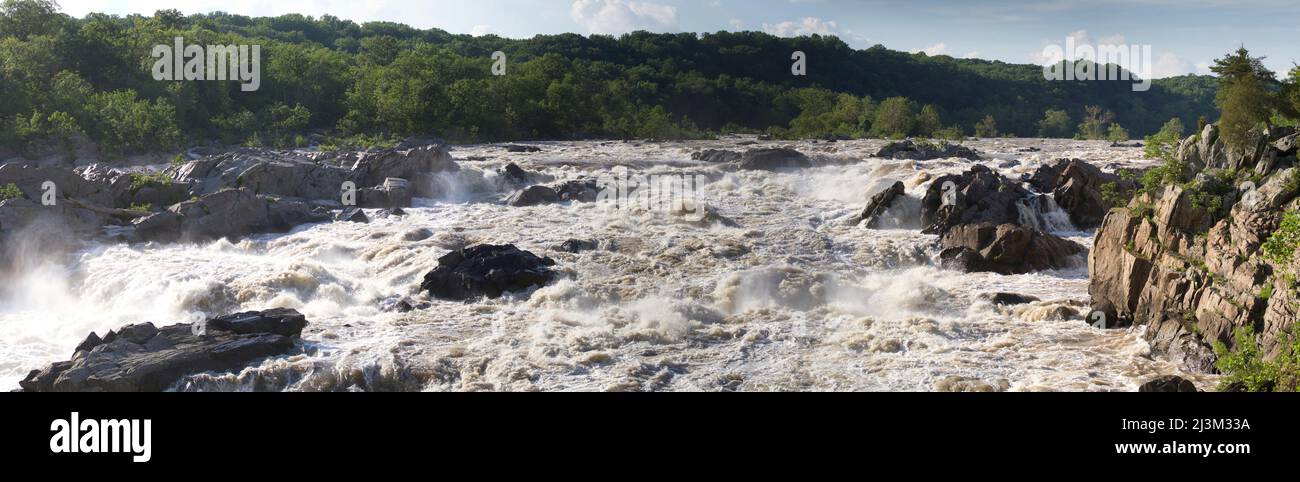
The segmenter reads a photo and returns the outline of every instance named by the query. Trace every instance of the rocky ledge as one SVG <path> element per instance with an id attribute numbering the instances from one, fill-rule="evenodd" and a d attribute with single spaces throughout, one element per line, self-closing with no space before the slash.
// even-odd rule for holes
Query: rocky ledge
<path id="1" fill-rule="evenodd" d="M 1281 356 L 1300 316 L 1300 299 L 1296 279 L 1300 272 L 1300 250 L 1295 249 L 1296 226 L 1284 227 L 1284 219 L 1295 219 L 1300 208 L 1300 175 L 1296 155 L 1297 134 L 1291 128 L 1254 132 L 1245 147 L 1228 148 L 1214 125 L 1208 125 L 1203 131 L 1182 141 L 1173 160 L 1164 167 L 1177 182 L 1136 195 L 1126 207 L 1109 210 L 1101 225 L 1090 260 L 1090 291 L 1094 309 L 1108 317 L 1147 326 L 1144 333 L 1154 350 L 1184 364 L 1189 370 L 1213 372 L 1216 358 L 1213 343 L 1220 342 L 1230 350 L 1237 344 L 1234 332 L 1242 330 L 1257 343 L 1264 361 Z"/>
<path id="2" fill-rule="evenodd" d="M 251 234 L 284 231 L 298 224 L 330 220 L 331 212 L 345 208 L 341 203 L 343 183 L 350 182 L 356 187 L 356 206 L 372 208 L 409 207 L 412 197 L 437 197 L 443 188 L 438 174 L 459 170 L 446 145 L 434 142 L 403 149 L 375 149 L 364 151 L 317 152 L 242 148 L 193 160 L 156 173 L 126 172 L 97 165 L 76 169 L 10 163 L 0 166 L 0 186 L 14 184 L 23 196 L 0 201 L 0 240 L 19 232 L 42 235 L 45 240 L 86 239 L 102 236 L 127 241 L 162 241 L 237 238 Z M 47 181 L 53 182 L 57 198 L 53 207 L 41 204 Z"/>
<path id="3" fill-rule="evenodd" d="M 122 392 L 163 391 L 173 386 L 185 376 L 206 372 L 222 372 L 240 369 L 259 359 L 289 353 L 295 349 L 295 342 L 308 321 L 293 309 L 274 309 L 265 311 L 234 314 L 192 324 L 178 324 L 157 328 L 151 323 L 133 324 L 108 333 L 102 338 L 92 333 L 77 347 L 71 360 L 53 363 L 46 368 L 32 371 L 20 384 L 21 390 L 31 392 Z"/>
<path id="4" fill-rule="evenodd" d="M 942 141 L 938 143 L 934 143 L 927 141 L 916 141 L 909 139 L 888 144 L 879 150 L 874 157 L 887 159 L 904 160 L 918 160 L 922 161 L 935 159 L 960 158 L 977 161 L 983 157 L 974 150 L 963 146 Z"/>

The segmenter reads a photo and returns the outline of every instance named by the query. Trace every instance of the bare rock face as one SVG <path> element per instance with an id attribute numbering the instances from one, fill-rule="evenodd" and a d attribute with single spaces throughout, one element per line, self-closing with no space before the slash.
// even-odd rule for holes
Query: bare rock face
<path id="1" fill-rule="evenodd" d="M 1293 132 L 1255 132 L 1256 143 L 1243 149 L 1228 149 L 1218 137 L 1217 127 L 1211 126 L 1181 143 L 1178 154 L 1183 164 L 1208 169 L 1236 169 L 1237 174 L 1265 171 L 1256 193 L 1231 193 L 1224 198 L 1221 215 L 1204 205 L 1200 182 L 1190 189 L 1173 184 L 1158 192 L 1138 194 L 1127 207 L 1109 210 L 1098 232 L 1090 259 L 1090 288 L 1094 308 L 1121 321 L 1148 325 L 1145 334 L 1154 349 L 1194 370 L 1213 371 L 1215 358 L 1211 344 L 1219 340 L 1232 347 L 1234 330 L 1244 327 L 1254 332 L 1266 360 L 1279 356 L 1290 327 L 1300 318 L 1300 295 L 1293 280 L 1300 274 L 1300 255 L 1284 261 L 1265 257 L 1262 248 L 1279 226 L 1284 213 L 1298 211 L 1295 152 L 1276 148 L 1280 142 L 1285 149 Z"/>
<path id="2" fill-rule="evenodd" d="M 1041 166 L 1028 180 L 1038 191 L 1051 194 L 1058 205 L 1069 214 L 1072 222 L 1076 227 L 1083 229 L 1091 229 L 1099 226 L 1106 213 L 1114 206 L 1102 196 L 1102 187 L 1109 183 L 1118 195 L 1129 195 L 1137 188 L 1136 184 L 1122 179 L 1117 175 L 1105 172 L 1093 165 L 1079 159 L 1060 159 L 1052 163 Z"/>
<path id="3" fill-rule="evenodd" d="M 1019 223 L 1023 205 L 1033 194 L 1014 182 L 982 165 L 977 164 L 959 175 L 947 175 L 934 179 L 922 200 L 922 217 L 923 232 L 930 234 L 943 234 L 956 225 L 978 223 Z"/>
<path id="4" fill-rule="evenodd" d="M 1078 256 L 1086 252 L 1086 248 L 1074 242 L 1014 224 L 977 223 L 955 226 L 944 235 L 941 242 L 945 249 L 940 253 L 941 265 L 969 272 L 996 272 L 1002 274 L 1020 274 L 1042 270 L 1074 267 L 1079 265 Z"/>
<path id="5" fill-rule="evenodd" d="M 522 291 L 531 287 L 544 285 L 555 279 L 556 274 L 551 268 L 555 263 L 552 259 L 538 256 L 530 252 L 521 250 L 512 245 L 488 245 L 484 244 L 453 251 L 440 258 L 437 267 L 425 276 L 421 288 L 435 297 L 454 300 L 463 300 L 481 297 L 498 298 L 506 292 Z"/>
<path id="6" fill-rule="evenodd" d="M 234 314 L 194 324 L 180 324 L 157 328 L 151 323 L 129 325 L 100 337 L 92 333 L 77 348 L 71 360 L 54 363 L 44 369 L 32 371 L 20 384 L 22 390 L 30 392 L 133 392 L 166 390 L 187 375 L 237 370 L 259 359 L 291 352 L 307 320 L 294 309 L 274 309 L 265 311 Z"/>

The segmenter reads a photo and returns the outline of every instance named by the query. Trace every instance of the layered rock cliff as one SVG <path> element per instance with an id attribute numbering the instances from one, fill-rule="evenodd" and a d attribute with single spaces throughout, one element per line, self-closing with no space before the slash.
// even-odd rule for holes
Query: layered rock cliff
<path id="1" fill-rule="evenodd" d="M 1294 324 L 1300 321 L 1300 300 L 1295 279 L 1300 272 L 1300 250 L 1294 250 L 1293 228 L 1284 228 L 1284 220 L 1296 217 L 1299 208 L 1300 172 L 1296 157 L 1297 133 L 1287 128 L 1257 131 L 1245 147 L 1227 147 L 1213 124 L 1201 132 L 1183 141 L 1170 161 L 1153 176 L 1164 176 L 1164 182 L 1146 182 L 1147 188 L 1137 193 L 1127 207 L 1111 209 L 1103 220 L 1090 255 L 1090 292 L 1095 310 L 1104 314 L 1108 321 L 1146 325 L 1145 335 L 1156 351 L 1199 371 L 1214 372 L 1215 353 L 1212 347 L 1217 340 L 1232 348 L 1234 331 L 1243 327 L 1253 333 L 1265 360 L 1280 356 Z"/>

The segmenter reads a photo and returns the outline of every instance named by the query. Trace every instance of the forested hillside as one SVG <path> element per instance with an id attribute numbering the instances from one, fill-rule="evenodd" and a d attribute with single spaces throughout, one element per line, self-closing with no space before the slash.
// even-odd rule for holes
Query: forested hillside
<path id="1" fill-rule="evenodd" d="M 619 37 L 566 34 L 515 40 L 493 36 L 475 37 L 384 22 L 359 24 L 330 16 L 312 18 L 295 14 L 259 19 L 219 13 L 185 15 L 174 10 L 126 17 L 92 14 L 80 20 L 64 15 L 49 0 L 4 0 L 0 23 L 0 144 L 16 152 L 90 138 L 107 154 L 170 149 L 210 138 L 253 145 L 305 144 L 307 133 L 320 132 L 336 142 L 369 143 L 415 134 L 432 135 L 459 141 L 609 137 L 696 137 L 718 132 L 765 132 L 781 137 L 871 136 L 1093 136 L 1118 132 L 1138 136 L 1156 132 L 1170 118 L 1214 120 L 1214 77 L 1190 76 L 1157 80 L 1148 92 L 1132 92 L 1130 82 L 1046 82 L 1040 66 L 905 53 L 879 46 L 857 51 L 835 37 L 780 38 L 758 32 L 657 34 L 637 32 Z M 170 45 L 177 35 L 196 45 L 261 44 L 261 89 L 242 93 L 237 82 L 153 80 L 151 50 L 155 44 Z M 807 53 L 808 76 L 791 76 L 792 51 Z M 493 76 L 491 54 L 499 49 L 508 55 L 507 75 Z M 1095 121 L 1123 126 L 1117 132 Z"/>

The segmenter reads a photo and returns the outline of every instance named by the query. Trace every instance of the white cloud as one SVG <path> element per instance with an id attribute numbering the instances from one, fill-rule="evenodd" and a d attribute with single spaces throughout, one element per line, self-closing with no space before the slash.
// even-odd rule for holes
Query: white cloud
<path id="1" fill-rule="evenodd" d="M 942 42 L 921 49 L 917 49 L 912 51 L 914 53 L 924 53 L 929 56 L 942 55 L 946 54 L 947 50 L 946 44 Z"/>
<path id="2" fill-rule="evenodd" d="M 571 10 L 572 19 L 592 34 L 600 34 L 617 35 L 637 30 L 660 31 L 669 31 L 676 30 L 678 26 L 678 15 L 676 7 L 647 2 L 624 0 L 574 0 Z"/>
<path id="3" fill-rule="evenodd" d="M 787 21 L 775 24 L 763 23 L 762 30 L 767 33 L 781 37 L 793 37 L 816 34 L 823 35 L 835 35 L 839 30 L 838 24 L 834 21 L 827 21 L 814 17 L 806 17 L 799 21 Z"/>
<path id="4" fill-rule="evenodd" d="M 470 35 L 477 37 L 497 33 L 493 27 L 489 25 L 475 25 L 471 30 Z"/>
<path id="5" fill-rule="evenodd" d="M 1152 78 L 1162 78 L 1183 75 L 1196 72 L 1196 66 L 1191 62 L 1176 55 L 1171 52 L 1164 52 L 1155 59 L 1151 67 Z"/>
<path id="6" fill-rule="evenodd" d="M 976 51 L 970 51 L 963 55 L 963 58 L 970 59 L 978 58 L 980 52 Z"/>
<path id="7" fill-rule="evenodd" d="M 731 19 L 728 23 L 733 30 L 744 30 L 744 22 L 739 19 Z"/>

